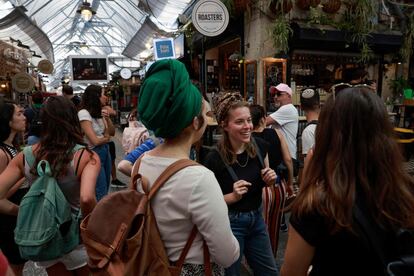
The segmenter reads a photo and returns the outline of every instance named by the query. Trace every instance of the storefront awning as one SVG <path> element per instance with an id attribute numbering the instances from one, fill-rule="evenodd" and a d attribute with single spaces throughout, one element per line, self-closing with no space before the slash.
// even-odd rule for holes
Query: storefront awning
<path id="1" fill-rule="evenodd" d="M 15 40 L 20 40 L 22 44 L 30 47 L 30 50 L 35 51 L 37 55 L 41 55 L 42 57 L 47 59 L 53 63 L 54 61 L 54 57 L 53 48 L 51 42 L 44 32 L 38 27 L 29 19 L 25 13 L 25 9 L 21 7 L 16 7 L 18 8 L 13 9 L 9 14 L 0 19 L 0 40 L 9 41 L 10 37 Z"/>

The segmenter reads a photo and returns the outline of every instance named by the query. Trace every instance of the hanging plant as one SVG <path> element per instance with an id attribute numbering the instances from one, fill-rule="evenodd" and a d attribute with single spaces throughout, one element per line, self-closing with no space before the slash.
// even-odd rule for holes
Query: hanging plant
<path id="1" fill-rule="evenodd" d="M 314 8 L 318 6 L 320 4 L 321 0 L 296 0 L 296 3 L 297 7 L 303 10 L 308 10 L 312 7 Z"/>
<path id="2" fill-rule="evenodd" d="M 293 31 L 288 21 L 283 15 L 279 15 L 272 24 L 271 26 L 270 33 L 271 36 L 273 41 L 273 45 L 277 51 L 277 52 L 281 52 L 288 53 L 289 47 L 289 39 Z"/>
<path id="3" fill-rule="evenodd" d="M 368 63 L 374 58 L 374 54 L 373 50 L 372 50 L 367 42 L 363 42 L 361 50 L 361 56 L 359 60 L 357 61 L 360 63 Z"/>
<path id="4" fill-rule="evenodd" d="M 192 57 L 192 55 L 194 48 L 193 41 L 193 37 L 196 31 L 196 30 L 193 24 L 191 23 L 186 27 L 184 31 L 185 39 L 185 44 L 186 48 L 190 51 L 190 57 Z"/>
<path id="5" fill-rule="evenodd" d="M 374 29 L 375 25 L 374 18 L 376 17 L 378 9 L 378 5 L 377 1 L 369 0 L 348 0 L 347 4 L 348 6 L 343 18 L 344 18 L 345 23 L 338 25 L 342 27 L 342 30 L 349 32 L 351 36 L 351 41 L 356 44 L 360 46 L 361 51 L 361 55 L 360 62 L 366 62 L 372 59 L 373 55 L 373 52 L 368 43 L 368 38 L 370 34 Z"/>

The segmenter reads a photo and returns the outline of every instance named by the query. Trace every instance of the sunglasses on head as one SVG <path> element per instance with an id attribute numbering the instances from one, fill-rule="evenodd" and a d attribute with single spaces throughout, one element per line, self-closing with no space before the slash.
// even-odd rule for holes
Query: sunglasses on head
<path id="1" fill-rule="evenodd" d="M 370 86 L 366 84 L 358 84 L 354 85 L 347 83 L 340 83 L 333 85 L 330 89 L 330 90 L 334 97 L 335 97 L 337 93 L 338 93 L 342 90 L 348 88 L 352 88 L 352 87 L 356 88 L 360 87 L 361 88 L 368 88 L 372 89 L 371 86 Z"/>

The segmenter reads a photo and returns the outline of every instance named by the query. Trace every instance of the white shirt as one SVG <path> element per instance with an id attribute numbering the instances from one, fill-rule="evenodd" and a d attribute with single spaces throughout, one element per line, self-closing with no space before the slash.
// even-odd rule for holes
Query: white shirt
<path id="1" fill-rule="evenodd" d="M 199 231 L 186 257 L 186 263 L 203 264 L 203 237 L 207 243 L 212 261 L 224 267 L 230 267 L 239 257 L 239 243 L 232 233 L 228 216 L 228 209 L 219 185 L 213 173 L 204 166 L 191 166 L 181 170 L 171 177 L 160 189 L 152 200 L 151 204 L 163 242 L 170 260 L 177 261 L 186 243 L 194 225 L 196 225 Z M 151 187 L 157 178 L 167 167 L 179 159 L 152 156 L 145 154 L 141 161 L 139 172 L 147 178 Z"/>
<path id="2" fill-rule="evenodd" d="M 303 130 L 301 138 L 302 140 L 302 154 L 306 155 L 310 149 L 314 146 L 315 142 L 315 136 L 316 124 L 310 124 Z"/>
<path id="3" fill-rule="evenodd" d="M 92 125 L 93 130 L 98 138 L 100 138 L 104 137 L 105 126 L 104 122 L 102 118 L 92 118 L 92 117 L 87 109 L 81 109 L 78 113 L 78 117 L 80 122 L 85 121 L 90 121 Z M 88 139 L 85 135 L 85 142 L 88 144 L 89 148 L 93 148 L 94 146 Z"/>
<path id="4" fill-rule="evenodd" d="M 297 142 L 296 138 L 298 129 L 299 117 L 297 109 L 295 108 L 293 104 L 288 104 L 281 106 L 278 110 L 273 113 L 269 115 L 279 125 L 282 132 L 286 140 L 290 154 L 292 158 L 297 159 L 296 155 L 297 151 Z"/>

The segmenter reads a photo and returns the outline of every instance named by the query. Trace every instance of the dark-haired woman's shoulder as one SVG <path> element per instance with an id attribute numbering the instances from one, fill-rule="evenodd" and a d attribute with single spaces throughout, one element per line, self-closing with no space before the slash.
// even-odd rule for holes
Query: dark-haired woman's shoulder
<path id="1" fill-rule="evenodd" d="M 200 158 L 200 163 L 202 164 L 209 169 L 214 172 L 216 172 L 221 169 L 220 168 L 224 167 L 224 164 L 218 151 L 217 147 L 212 147 L 208 148 L 203 148 L 204 152 L 203 153 L 204 158 Z"/>
<path id="2" fill-rule="evenodd" d="M 268 153 L 270 144 L 267 141 L 260 137 L 254 137 L 254 138 L 259 149 L 261 154 L 262 154 L 263 158 L 264 158 L 267 153 Z"/>

